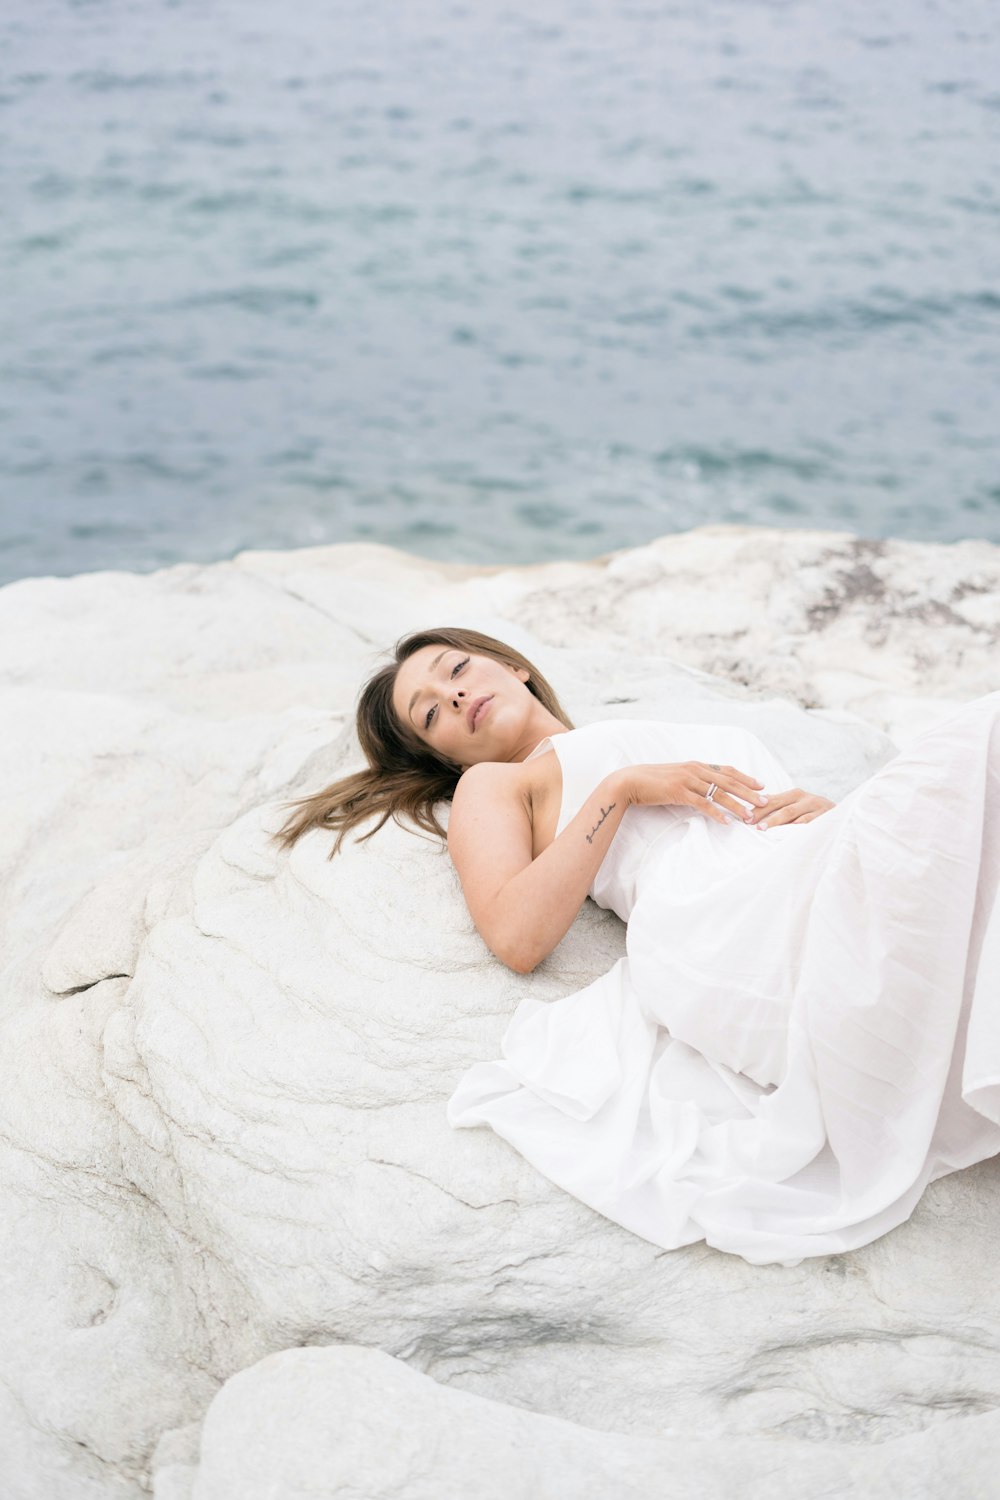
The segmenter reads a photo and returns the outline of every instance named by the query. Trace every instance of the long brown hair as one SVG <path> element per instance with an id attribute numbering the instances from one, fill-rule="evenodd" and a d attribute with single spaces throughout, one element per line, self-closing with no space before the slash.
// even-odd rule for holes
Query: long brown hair
<path id="1" fill-rule="evenodd" d="M 531 662 L 517 650 L 492 637 L 470 629 L 444 627 L 411 633 L 397 641 L 392 661 L 374 674 L 361 690 L 356 713 L 357 736 L 369 766 L 364 770 L 344 777 L 313 794 L 286 804 L 297 809 L 273 837 L 287 849 L 309 830 L 320 827 L 338 832 L 328 857 L 339 850 L 345 834 L 367 818 L 378 815 L 379 822 L 358 840 L 368 839 L 392 817 L 398 822 L 404 813 L 421 829 L 444 838 L 446 832 L 435 814 L 435 804 L 451 800 L 462 770 L 438 755 L 399 720 L 391 703 L 398 667 L 423 646 L 439 645 L 486 656 L 529 674 L 526 686 L 551 714 L 572 730 L 573 726 L 548 682 Z"/>

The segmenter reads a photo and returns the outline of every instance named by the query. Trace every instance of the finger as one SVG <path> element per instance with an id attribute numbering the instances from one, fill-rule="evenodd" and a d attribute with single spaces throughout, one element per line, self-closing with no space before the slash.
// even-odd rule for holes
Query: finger
<path id="1" fill-rule="evenodd" d="M 688 787 L 691 804 L 716 821 L 725 824 L 730 824 L 736 820 L 734 813 L 723 804 L 724 793 L 716 790 L 710 799 L 707 795 L 712 783 L 703 783 L 696 779 Z"/>
<path id="2" fill-rule="evenodd" d="M 760 788 L 764 785 L 760 780 L 729 765 L 717 765 L 713 763 L 699 763 L 712 779 L 719 780 L 721 784 L 728 784 L 734 780 L 741 784 L 751 788 Z M 722 773 L 721 780 L 718 773 Z"/>
<path id="3" fill-rule="evenodd" d="M 751 809 L 746 803 L 750 802 L 756 805 L 759 812 L 763 813 L 767 811 L 768 796 L 749 789 L 742 783 L 732 778 L 726 778 L 721 769 L 719 775 L 721 780 L 700 788 L 705 800 L 729 813 L 731 817 L 745 822 L 749 822 Z"/>
<path id="4" fill-rule="evenodd" d="M 747 822 L 751 822 L 756 818 L 766 816 L 774 800 L 772 795 L 749 787 L 732 780 L 726 788 L 741 818 Z"/>
<path id="5" fill-rule="evenodd" d="M 772 822 L 772 813 L 776 812 L 800 802 L 800 794 L 795 791 L 788 791 L 780 793 L 770 794 L 767 804 L 753 809 L 751 818 L 749 820 L 758 825 L 764 818 Z"/>
<path id="6" fill-rule="evenodd" d="M 726 794 L 731 799 L 741 799 L 737 809 L 742 817 L 746 809 L 745 804 L 763 807 L 767 806 L 770 800 L 769 796 L 753 786 L 748 785 L 747 779 L 739 779 L 738 773 L 729 776 L 721 770 L 716 779 L 720 794 Z"/>
<path id="7" fill-rule="evenodd" d="M 752 809 L 736 796 L 719 789 L 714 790 L 710 799 L 707 794 L 711 787 L 704 787 L 696 795 L 696 800 L 700 798 L 702 810 L 708 810 L 717 821 L 731 824 L 736 821 L 748 822 Z M 757 809 L 762 813 L 766 812 L 766 807 Z"/>
<path id="8" fill-rule="evenodd" d="M 752 822 L 755 815 L 764 816 L 767 811 L 767 805 L 757 807 L 749 806 L 737 796 L 722 792 L 718 792 L 713 799 L 715 803 L 727 809 L 740 821 L 747 823 Z"/>
<path id="9" fill-rule="evenodd" d="M 772 812 L 768 810 L 767 816 L 756 822 L 755 826 L 761 831 L 795 822 L 801 814 L 801 804 L 791 803 Z"/>

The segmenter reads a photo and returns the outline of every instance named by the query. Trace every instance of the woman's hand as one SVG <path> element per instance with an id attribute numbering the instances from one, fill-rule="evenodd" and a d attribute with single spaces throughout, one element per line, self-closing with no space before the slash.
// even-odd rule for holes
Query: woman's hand
<path id="1" fill-rule="evenodd" d="M 682 763 L 647 764 L 627 767 L 617 774 L 621 778 L 623 795 L 628 805 L 689 805 L 719 822 L 752 821 L 754 809 L 763 816 L 773 800 L 761 792 L 762 782 L 728 765 L 691 761 Z M 707 795 L 714 782 L 716 789 L 709 801 Z"/>
<path id="2" fill-rule="evenodd" d="M 763 829 L 789 823 L 800 824 L 807 823 L 834 807 L 835 803 L 818 794 L 810 794 L 799 788 L 771 795 L 768 807 L 755 809 L 747 820 L 758 828 Z"/>

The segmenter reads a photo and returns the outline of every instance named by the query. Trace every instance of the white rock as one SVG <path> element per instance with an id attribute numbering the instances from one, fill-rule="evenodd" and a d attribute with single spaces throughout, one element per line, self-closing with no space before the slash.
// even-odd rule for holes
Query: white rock
<path id="1" fill-rule="evenodd" d="M 730 1500 L 733 1495 L 762 1500 L 784 1493 L 800 1500 L 824 1500 L 833 1495 L 863 1495 L 866 1500 L 917 1500 L 975 1493 L 973 1475 L 990 1472 L 1000 1440 L 1000 1413 L 995 1412 L 876 1445 L 828 1445 L 787 1438 L 778 1444 L 757 1438 L 734 1438 L 722 1445 L 679 1428 L 653 1440 L 606 1433 L 450 1390 L 375 1350 L 348 1346 L 289 1350 L 272 1356 L 229 1381 L 212 1403 L 205 1421 L 199 1461 L 188 1468 L 190 1490 L 173 1492 L 191 1500 L 264 1500 L 363 1495 L 368 1500 L 568 1500 Z"/>
<path id="2" fill-rule="evenodd" d="M 861 1252 L 794 1268 L 755 1268 L 697 1245 L 666 1255 L 610 1224 L 543 1180 L 490 1132 L 451 1132 L 443 1102 L 475 1059 L 492 1056 L 517 999 L 559 997 L 604 971 L 624 949 L 620 923 L 589 907 L 549 962 L 520 978 L 494 962 L 475 933 L 445 852 L 395 825 L 328 860 L 329 839 L 312 833 L 288 855 L 270 839 L 284 799 L 323 784 L 358 762 L 350 726 L 356 686 L 401 631 L 461 622 L 514 640 L 549 674 L 578 722 L 610 715 L 742 722 L 766 739 L 805 785 L 839 797 L 894 751 L 885 731 L 910 735 L 926 720 L 997 684 L 999 548 L 858 543 L 842 535 L 708 528 L 594 563 L 497 570 L 446 567 L 371 546 L 246 555 L 213 567 L 23 581 L 0 591 L 0 1495 L 162 1499 L 212 1491 L 273 1356 L 303 1343 L 369 1345 L 405 1362 L 329 1349 L 315 1378 L 347 1414 L 305 1477 L 349 1473 L 356 1493 L 377 1494 L 396 1458 L 377 1434 L 393 1402 L 445 1439 L 460 1420 L 484 1435 L 471 1470 L 449 1457 L 442 1472 L 429 1437 L 411 1429 L 399 1495 L 490 1493 L 495 1453 L 549 1453 L 539 1471 L 549 1491 L 591 1493 L 580 1487 L 624 1454 L 646 1490 L 649 1454 L 686 1474 L 677 1444 L 730 1483 L 763 1452 L 761 1476 L 800 1448 L 803 1483 L 815 1472 L 873 1477 L 891 1495 L 889 1452 L 959 1455 L 975 1483 L 993 1476 L 977 1434 L 1000 1401 L 996 1162 L 940 1180 L 907 1224 Z M 285 1396 L 273 1437 L 289 1475 L 297 1438 Z M 201 1470 L 191 1444 L 212 1402 Z M 764 1494 L 807 1494 L 791 1475 Z"/>

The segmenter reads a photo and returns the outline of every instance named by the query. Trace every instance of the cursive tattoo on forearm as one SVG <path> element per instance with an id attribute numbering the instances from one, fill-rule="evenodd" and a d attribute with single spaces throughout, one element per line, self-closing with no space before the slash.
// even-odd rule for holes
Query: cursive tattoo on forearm
<path id="1" fill-rule="evenodd" d="M 592 844 L 595 835 L 611 811 L 615 808 L 616 804 L 612 803 L 606 808 L 601 807 L 601 816 L 590 833 L 586 835 L 587 842 Z"/>

